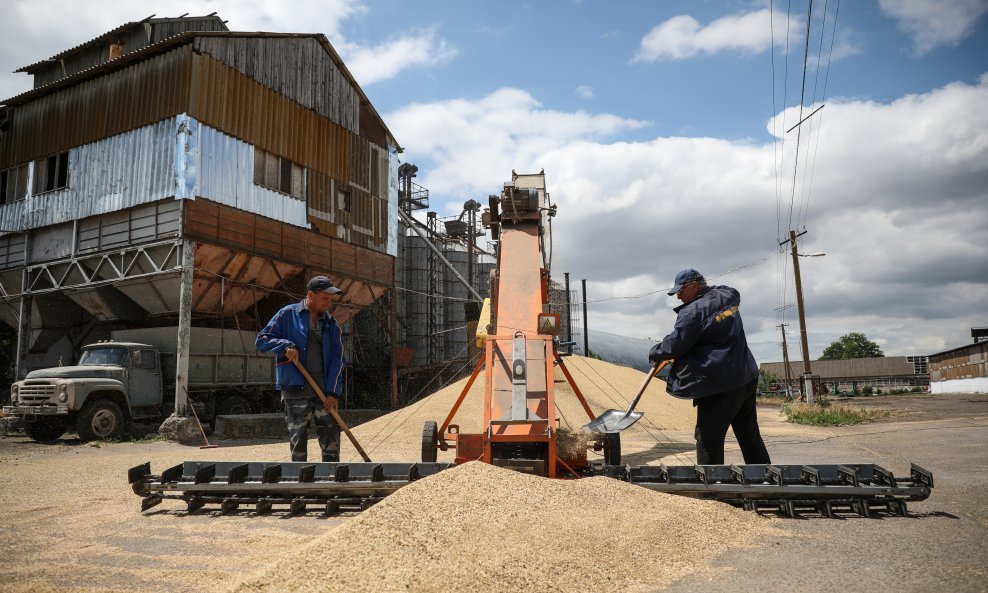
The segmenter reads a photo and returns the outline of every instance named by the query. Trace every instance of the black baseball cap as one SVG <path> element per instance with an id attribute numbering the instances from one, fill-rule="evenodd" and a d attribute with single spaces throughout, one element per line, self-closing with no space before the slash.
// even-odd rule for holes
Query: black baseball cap
<path id="1" fill-rule="evenodd" d="M 324 292 L 332 294 L 336 294 L 342 292 L 339 288 L 335 287 L 330 279 L 325 276 L 315 276 L 307 283 L 307 290 L 315 292 Z"/>
<path id="2" fill-rule="evenodd" d="M 684 269 L 677 274 L 675 278 L 674 285 L 667 294 L 671 296 L 676 294 L 687 284 L 694 281 L 703 281 L 704 279 L 703 275 L 693 269 Z"/>

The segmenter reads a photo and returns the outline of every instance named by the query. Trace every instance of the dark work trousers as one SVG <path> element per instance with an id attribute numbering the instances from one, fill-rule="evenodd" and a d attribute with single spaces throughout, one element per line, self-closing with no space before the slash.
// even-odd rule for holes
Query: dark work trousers
<path id="1" fill-rule="evenodd" d="M 310 419 L 315 426 L 322 454 L 322 462 L 338 462 L 340 449 L 340 428 L 331 415 L 326 412 L 321 401 L 315 395 L 303 398 L 285 399 L 287 428 L 289 433 L 291 456 L 293 462 L 302 462 L 307 461 L 307 449 L 308 427 Z"/>
<path id="2" fill-rule="evenodd" d="M 736 438 L 740 446 L 745 463 L 752 464 L 770 464 L 770 458 L 760 433 L 757 421 L 755 396 L 757 389 L 757 379 L 741 388 L 695 400 L 697 411 L 697 420 L 695 432 L 697 457 L 697 465 L 724 465 L 724 443 L 728 427 L 732 427 Z"/>

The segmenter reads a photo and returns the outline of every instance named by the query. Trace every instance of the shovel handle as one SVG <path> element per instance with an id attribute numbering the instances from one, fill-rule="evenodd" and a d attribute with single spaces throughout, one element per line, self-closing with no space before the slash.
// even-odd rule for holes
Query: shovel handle
<path id="1" fill-rule="evenodd" d="M 328 411 L 333 417 L 337 423 L 347 436 L 365 462 L 370 462 L 371 460 L 360 445 L 336 410 L 330 409 Z M 301 363 L 297 359 L 292 361 L 296 367 L 301 373 L 309 385 L 324 404 L 326 401 L 326 397 L 321 389 L 314 380 Z"/>
<path id="2" fill-rule="evenodd" d="M 663 368 L 671 361 L 667 360 L 655 364 L 645 378 L 643 383 L 628 408 L 625 415 L 628 416 L 633 412 L 651 379 Z"/>

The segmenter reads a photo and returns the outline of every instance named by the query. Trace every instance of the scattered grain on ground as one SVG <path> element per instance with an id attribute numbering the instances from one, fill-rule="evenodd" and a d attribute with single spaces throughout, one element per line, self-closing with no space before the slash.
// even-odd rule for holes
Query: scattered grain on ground
<path id="1" fill-rule="evenodd" d="M 273 565 L 233 589 L 237 592 L 378 592 L 485 591 L 489 593 L 531 591 L 584 592 L 653 591 L 686 574 L 707 570 L 711 559 L 726 550 L 747 547 L 772 528 L 775 521 L 719 503 L 668 495 L 604 477 L 575 480 L 554 480 L 522 474 L 473 461 L 405 487 L 376 506 L 300 550 L 285 555 Z"/>

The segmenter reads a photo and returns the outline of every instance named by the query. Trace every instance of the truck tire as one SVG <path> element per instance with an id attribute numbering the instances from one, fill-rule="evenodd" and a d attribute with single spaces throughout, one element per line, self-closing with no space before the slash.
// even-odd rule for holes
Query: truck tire
<path id="1" fill-rule="evenodd" d="M 243 415 L 253 413 L 253 408 L 250 401 L 247 397 L 240 395 L 229 395 L 220 399 L 216 409 L 217 416 L 222 415 Z"/>
<path id="2" fill-rule="evenodd" d="M 84 441 L 111 439 L 120 437 L 125 431 L 126 419 L 117 403 L 107 400 L 97 400 L 86 404 L 77 421 L 77 430 L 80 438 Z"/>
<path id="3" fill-rule="evenodd" d="M 67 428 L 64 421 L 47 418 L 39 418 L 31 421 L 25 420 L 23 424 L 24 430 L 28 437 L 39 442 L 53 442 L 64 434 Z"/>

